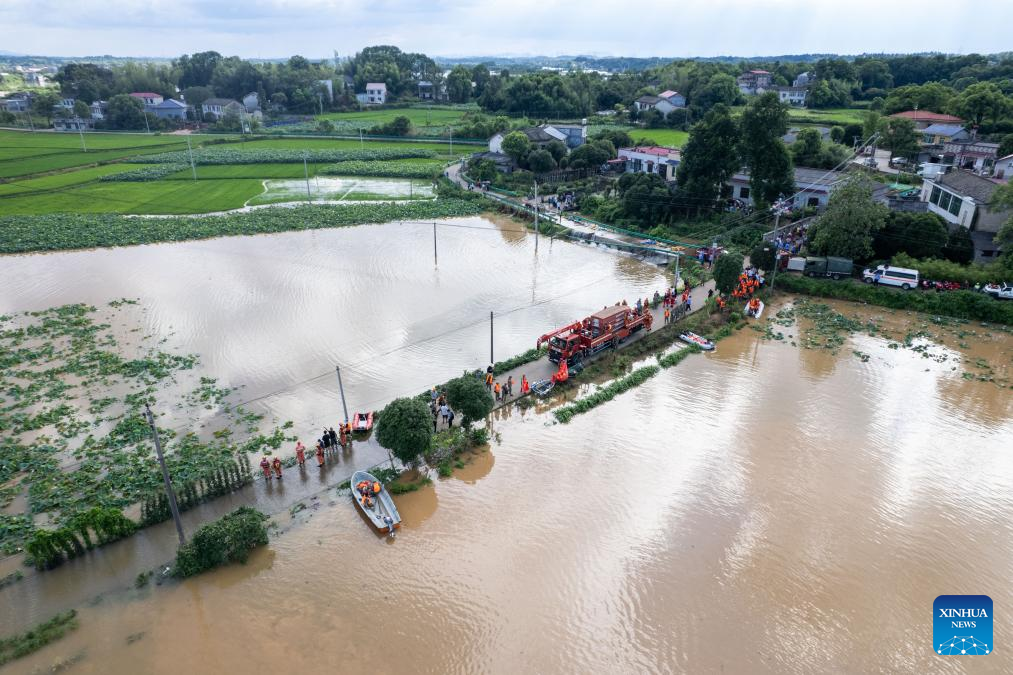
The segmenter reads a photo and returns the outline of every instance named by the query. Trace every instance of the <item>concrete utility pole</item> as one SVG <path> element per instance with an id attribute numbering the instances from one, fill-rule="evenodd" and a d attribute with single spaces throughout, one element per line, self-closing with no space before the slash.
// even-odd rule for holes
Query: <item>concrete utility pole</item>
<path id="1" fill-rule="evenodd" d="M 437 225 L 435 221 L 433 224 L 433 232 L 434 254 L 434 267 L 438 266 L 437 245 Z"/>
<path id="2" fill-rule="evenodd" d="M 144 118 L 147 133 L 150 134 L 150 127 L 148 121 L 147 115 L 147 111 L 142 111 Z"/>
<path id="3" fill-rule="evenodd" d="M 452 157 L 453 153 L 453 131 L 452 126 L 449 130 L 449 152 L 448 156 Z"/>
<path id="4" fill-rule="evenodd" d="M 190 138 L 188 133 L 187 138 L 188 152 L 193 175 L 193 178 L 196 183 L 197 180 L 197 174 L 194 160 L 192 152 L 192 148 Z"/>
<path id="5" fill-rule="evenodd" d="M 87 150 L 83 134 L 83 130 L 81 126 L 79 124 L 78 128 L 81 141 L 82 145 L 82 149 L 86 154 Z"/>
<path id="6" fill-rule="evenodd" d="M 347 425 L 349 421 L 346 402 L 340 371 L 340 367 L 336 365 L 336 371 L 339 385 L 339 389 L 341 396 L 343 409 L 345 420 L 345 424 Z"/>
<path id="7" fill-rule="evenodd" d="M 679 272 L 680 259 L 683 253 L 679 252 L 676 252 L 675 257 L 675 262 L 674 283 L 673 288 L 678 289 L 678 285 L 680 277 Z"/>
<path id="8" fill-rule="evenodd" d="M 304 152 L 304 172 L 306 184 L 307 197 L 309 201 L 312 201 L 310 186 L 308 175 L 308 154 Z"/>
<path id="9" fill-rule="evenodd" d="M 779 221 L 782 214 L 785 209 L 784 197 L 782 196 L 774 205 L 775 220 L 774 237 L 775 235 L 774 252 L 774 260 L 773 269 L 771 274 L 770 291 L 773 291 L 776 278 L 776 274 L 778 265 L 778 248 L 776 244 L 776 240 L 779 235 Z"/>
<path id="10" fill-rule="evenodd" d="M 490 365 L 495 363 L 494 359 L 493 338 L 493 313 L 494 312 L 490 311 Z"/>
<path id="11" fill-rule="evenodd" d="M 174 521 L 178 536 L 180 545 L 185 545 L 185 538 L 182 526 L 178 507 L 168 471 L 165 462 L 159 438 L 152 413 L 148 404 L 145 405 L 145 413 L 152 435 L 156 451 L 157 458 L 160 465 L 170 510 Z"/>
<path id="12" fill-rule="evenodd" d="M 360 142 L 360 149 L 364 149 L 364 145 L 363 132 L 362 127 L 359 128 Z"/>
<path id="13" fill-rule="evenodd" d="M 535 249 L 536 255 L 538 251 L 539 239 L 539 229 L 538 206 L 538 191 L 537 180 L 534 183 L 534 195 L 535 205 L 534 209 L 535 213 L 535 218 L 534 223 L 536 236 L 535 241 Z"/>

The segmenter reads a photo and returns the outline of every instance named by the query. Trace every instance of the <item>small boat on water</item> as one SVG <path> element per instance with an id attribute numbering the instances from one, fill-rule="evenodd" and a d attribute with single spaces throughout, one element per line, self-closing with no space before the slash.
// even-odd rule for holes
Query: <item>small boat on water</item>
<path id="1" fill-rule="evenodd" d="M 749 302 L 747 302 L 744 308 L 744 316 L 759 319 L 765 309 L 765 305 L 762 300 L 759 300 L 759 304 L 757 309 L 754 314 L 749 306 Z"/>
<path id="2" fill-rule="evenodd" d="M 353 499 L 370 521 L 380 532 L 393 534 L 393 530 L 398 529 L 401 523 L 400 515 L 390 495 L 380 482 L 370 473 L 363 471 L 357 471 L 353 473 L 350 483 Z"/>
<path id="3" fill-rule="evenodd" d="M 356 413 L 353 420 L 352 426 L 353 431 L 365 433 L 372 430 L 374 413 L 372 411 L 364 413 Z"/>
<path id="4" fill-rule="evenodd" d="M 687 332 L 680 334 L 679 337 L 683 341 L 696 346 L 706 351 L 714 350 L 715 346 L 714 343 L 701 336 L 692 332 L 687 331 Z"/>

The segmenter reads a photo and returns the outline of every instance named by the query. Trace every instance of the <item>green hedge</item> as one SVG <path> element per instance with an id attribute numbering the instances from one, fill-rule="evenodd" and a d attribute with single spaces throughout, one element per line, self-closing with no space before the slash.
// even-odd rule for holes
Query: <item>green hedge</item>
<path id="1" fill-rule="evenodd" d="M 553 413 L 559 422 L 566 423 L 575 415 L 583 413 L 611 400 L 616 396 L 642 383 L 660 372 L 660 366 L 646 366 L 637 369 L 626 376 L 610 383 L 598 389 L 595 393 L 577 400 L 570 404 L 557 409 Z"/>
<path id="2" fill-rule="evenodd" d="M 683 360 L 692 354 L 703 351 L 696 345 L 690 345 L 663 356 L 658 356 L 659 365 L 664 368 L 668 368 L 676 366 Z"/>
<path id="3" fill-rule="evenodd" d="M 60 638 L 68 632 L 78 627 L 77 616 L 75 609 L 70 611 L 60 614 L 24 633 L 5 638 L 0 638 L 0 666 L 16 659 L 32 653 Z M 56 672 L 55 666 L 52 672 Z"/>
<path id="4" fill-rule="evenodd" d="M 267 530 L 263 522 L 267 520 L 267 515 L 250 507 L 241 507 L 218 520 L 205 525 L 197 530 L 190 542 L 179 548 L 173 570 L 173 575 L 179 577 L 190 577 L 210 569 L 234 562 L 246 562 L 251 550 L 268 542 Z"/>
<path id="5" fill-rule="evenodd" d="M 519 366 L 538 360 L 547 353 L 547 347 L 544 346 L 538 349 L 531 349 L 523 353 L 502 361 L 494 363 L 493 370 L 494 375 L 499 375 Z"/>
<path id="6" fill-rule="evenodd" d="M 821 280 L 786 274 L 778 277 L 777 284 L 779 289 L 813 296 L 857 301 L 895 309 L 912 310 L 929 314 L 1013 325 L 1013 303 L 996 300 L 980 292 L 960 291 L 935 292 L 914 290 L 904 291 L 840 281 Z"/>
<path id="7" fill-rule="evenodd" d="M 310 205 L 288 208 L 268 208 L 216 216 L 178 216 L 159 218 L 131 217 L 115 214 L 65 214 L 0 216 L 0 254 L 56 250 L 133 245 L 172 241 L 181 241 L 233 235 L 244 235 L 299 230 L 307 230 L 403 220 L 425 220 L 478 214 L 485 210 L 486 204 L 478 201 L 450 199 L 440 199 L 401 203 L 384 202 L 330 206 Z"/>
<path id="8" fill-rule="evenodd" d="M 903 253 L 899 253 L 891 259 L 891 264 L 895 266 L 917 269 L 923 279 L 928 279 L 934 281 L 952 281 L 971 284 L 985 284 L 994 282 L 1013 281 L 1013 270 L 999 262 L 983 265 L 978 264 L 962 265 L 948 260 L 928 259 L 917 259 Z"/>

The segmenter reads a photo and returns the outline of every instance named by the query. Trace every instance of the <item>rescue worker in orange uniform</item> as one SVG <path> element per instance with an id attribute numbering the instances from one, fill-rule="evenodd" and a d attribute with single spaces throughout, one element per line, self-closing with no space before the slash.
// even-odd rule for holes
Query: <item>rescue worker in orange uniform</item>
<path id="1" fill-rule="evenodd" d="M 282 479 L 282 463 L 279 457 L 275 457 L 273 461 L 273 467 L 275 474 L 278 479 Z"/>
<path id="2" fill-rule="evenodd" d="M 303 444 L 301 442 L 297 442 L 296 451 L 297 464 L 301 467 L 305 465 L 305 450 Z"/>
<path id="3" fill-rule="evenodd" d="M 321 469 L 324 465 L 324 458 L 325 456 L 323 447 L 321 443 L 318 443 L 316 447 L 316 456 L 318 461 L 318 465 Z"/>
<path id="4" fill-rule="evenodd" d="M 260 463 L 260 467 L 261 467 L 265 477 L 265 480 L 269 480 L 272 479 L 270 464 L 270 462 L 265 454 Z"/>
<path id="5" fill-rule="evenodd" d="M 528 394 L 530 391 L 530 387 L 529 383 L 526 378 L 526 374 L 522 374 L 521 387 L 521 394 L 524 395 Z"/>

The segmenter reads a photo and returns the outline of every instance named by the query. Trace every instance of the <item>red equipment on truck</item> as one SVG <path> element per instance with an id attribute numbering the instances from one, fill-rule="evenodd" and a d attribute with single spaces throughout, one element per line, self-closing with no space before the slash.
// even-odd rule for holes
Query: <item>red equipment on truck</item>
<path id="1" fill-rule="evenodd" d="M 535 345 L 540 348 L 543 343 L 548 343 L 548 355 L 550 362 L 559 363 L 563 360 L 572 365 L 597 352 L 610 347 L 616 346 L 632 334 L 642 329 L 650 329 L 653 319 L 651 314 L 645 307 L 639 314 L 632 308 L 625 305 L 617 305 L 599 311 L 584 319 L 541 336 Z"/>

